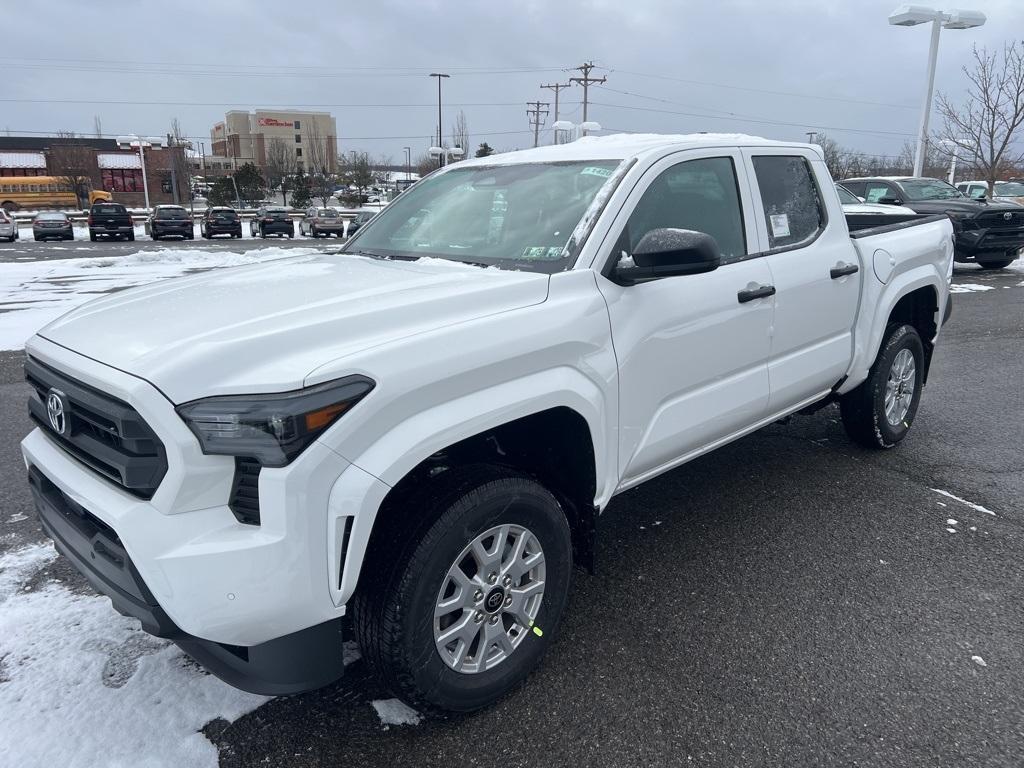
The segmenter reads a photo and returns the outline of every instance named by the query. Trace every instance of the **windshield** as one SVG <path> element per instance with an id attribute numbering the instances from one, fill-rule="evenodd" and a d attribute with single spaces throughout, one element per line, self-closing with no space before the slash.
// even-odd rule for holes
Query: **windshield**
<path id="1" fill-rule="evenodd" d="M 548 163 L 529 163 L 500 166 L 455 168 L 419 182 L 394 201 L 357 234 L 344 251 L 399 258 L 432 257 L 548 273 L 562 271 L 571 266 L 565 248 L 577 225 L 620 161 L 613 160 Z"/>
<path id="2" fill-rule="evenodd" d="M 107 215 L 122 214 L 126 212 L 126 210 L 123 206 L 117 205 L 95 205 L 92 209 L 93 213 L 103 215 Z"/>
<path id="3" fill-rule="evenodd" d="M 836 187 L 842 205 L 853 204 L 859 204 L 862 202 L 853 193 L 841 185 L 837 184 Z"/>
<path id="4" fill-rule="evenodd" d="M 159 219 L 182 220 L 188 218 L 188 214 L 186 210 L 182 208 L 166 208 L 162 209 L 158 209 L 155 216 Z"/>
<path id="5" fill-rule="evenodd" d="M 965 197 L 962 193 L 952 186 L 939 180 L 929 179 L 900 180 L 899 184 L 903 188 L 906 199 L 912 201 L 938 200 Z"/>
<path id="6" fill-rule="evenodd" d="M 1024 197 L 1024 183 L 1016 182 L 995 182 L 995 196 L 1018 197 Z"/>
<path id="7" fill-rule="evenodd" d="M 39 220 L 45 220 L 62 221 L 66 219 L 66 215 L 63 213 L 47 212 L 37 214 L 36 218 Z"/>
<path id="8" fill-rule="evenodd" d="M 329 208 L 322 209 L 318 209 L 315 215 L 319 218 L 337 218 L 338 214 L 337 210 Z"/>

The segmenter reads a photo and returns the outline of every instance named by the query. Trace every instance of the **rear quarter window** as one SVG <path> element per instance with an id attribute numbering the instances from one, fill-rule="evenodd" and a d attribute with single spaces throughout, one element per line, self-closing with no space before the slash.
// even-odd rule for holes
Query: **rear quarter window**
<path id="1" fill-rule="evenodd" d="M 800 156 L 754 156 L 753 163 L 765 216 L 771 250 L 796 247 L 813 242 L 824 228 L 826 220 L 824 204 L 808 161 Z"/>

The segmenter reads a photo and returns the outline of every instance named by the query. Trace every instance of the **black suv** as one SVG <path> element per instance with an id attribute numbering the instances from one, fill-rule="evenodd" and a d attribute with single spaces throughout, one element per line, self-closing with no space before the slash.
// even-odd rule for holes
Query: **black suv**
<path id="1" fill-rule="evenodd" d="M 90 240 L 94 242 L 101 236 L 110 238 L 111 237 L 133 241 L 135 238 L 133 221 L 125 206 L 118 203 L 106 202 L 97 202 L 91 206 L 88 218 L 88 225 Z"/>
<path id="2" fill-rule="evenodd" d="M 178 236 L 184 239 L 194 239 L 193 219 L 188 210 L 181 206 L 171 205 L 158 205 L 146 222 L 146 231 L 155 241 L 170 236 Z"/>
<path id="3" fill-rule="evenodd" d="M 200 222 L 200 230 L 202 238 L 209 239 L 216 235 L 223 234 L 229 235 L 233 238 L 242 238 L 242 227 L 239 215 L 232 207 L 213 207 L 207 209 Z"/>
<path id="4" fill-rule="evenodd" d="M 295 233 L 294 224 L 289 214 L 289 209 L 281 206 L 266 206 L 258 209 L 256 215 L 251 224 L 251 235 L 265 238 L 269 235 L 286 236 L 293 239 Z"/>
<path id="5" fill-rule="evenodd" d="M 984 269 L 998 269 L 1006 267 L 1017 257 L 1017 253 L 1024 245 L 1024 208 L 1013 204 L 995 203 L 968 198 L 952 186 L 938 179 L 913 177 L 873 177 L 842 180 L 841 184 L 866 202 L 901 205 L 923 214 L 945 214 L 952 220 L 955 236 L 955 262 L 976 263 Z"/>

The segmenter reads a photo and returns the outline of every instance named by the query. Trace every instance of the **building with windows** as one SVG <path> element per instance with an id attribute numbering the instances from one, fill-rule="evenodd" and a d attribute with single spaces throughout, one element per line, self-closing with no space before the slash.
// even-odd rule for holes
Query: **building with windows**
<path id="1" fill-rule="evenodd" d="M 114 200 L 129 206 L 143 206 L 145 197 L 143 183 L 142 163 L 138 150 L 121 150 L 114 139 L 79 137 L 25 136 L 0 136 L 0 177 L 35 176 L 61 176 L 70 172 L 90 178 L 92 189 L 110 191 Z M 146 172 L 151 204 L 170 203 L 175 202 L 171 171 L 174 153 L 182 153 L 184 149 L 175 147 L 146 151 Z M 178 201 L 188 201 L 188 178 L 178 179 Z M 73 162 L 76 168 L 70 170 L 64 166 Z"/>
<path id="2" fill-rule="evenodd" d="M 336 119 L 328 113 L 299 111 L 258 110 L 251 112 L 234 110 L 226 113 L 224 121 L 216 123 L 211 130 L 212 155 L 230 159 L 235 168 L 247 162 L 265 168 L 272 143 L 278 140 L 293 155 L 297 164 L 307 170 L 316 164 L 316 156 L 323 157 L 325 166 L 332 172 L 336 169 L 338 151 Z"/>

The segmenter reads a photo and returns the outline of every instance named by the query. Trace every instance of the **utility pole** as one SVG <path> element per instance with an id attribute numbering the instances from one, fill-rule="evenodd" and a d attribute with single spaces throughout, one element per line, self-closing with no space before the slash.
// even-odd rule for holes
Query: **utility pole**
<path id="1" fill-rule="evenodd" d="M 583 123 L 588 122 L 588 87 L 592 84 L 602 84 L 606 82 L 607 77 L 595 78 L 591 78 L 590 73 L 595 67 L 592 61 L 582 64 L 574 69 L 582 73 L 582 77 L 573 77 L 569 79 L 571 83 L 576 83 L 583 86 Z M 582 135 L 586 135 L 585 129 Z"/>
<path id="2" fill-rule="evenodd" d="M 816 142 L 815 141 L 817 136 L 817 131 L 807 131 L 805 135 L 806 135 L 808 139 L 808 143 L 812 144 Z"/>
<path id="3" fill-rule="evenodd" d="M 443 146 L 442 121 L 441 83 L 443 78 L 449 78 L 451 75 L 444 73 L 431 73 L 430 77 L 437 78 L 438 94 L 438 123 L 437 127 L 438 131 L 437 135 L 439 147 Z M 439 154 L 439 168 L 444 166 L 444 153 Z"/>
<path id="4" fill-rule="evenodd" d="M 559 119 L 559 96 L 560 90 L 571 87 L 571 83 L 558 83 L 554 84 L 542 84 L 540 87 L 544 89 L 548 89 L 554 91 L 554 113 L 553 118 L 556 123 Z"/>
<path id="5" fill-rule="evenodd" d="M 527 103 L 528 108 L 527 113 L 530 118 L 530 123 L 534 131 L 534 147 L 537 147 L 539 143 L 539 130 L 543 121 L 543 117 L 549 114 L 549 103 L 536 101 Z"/>

